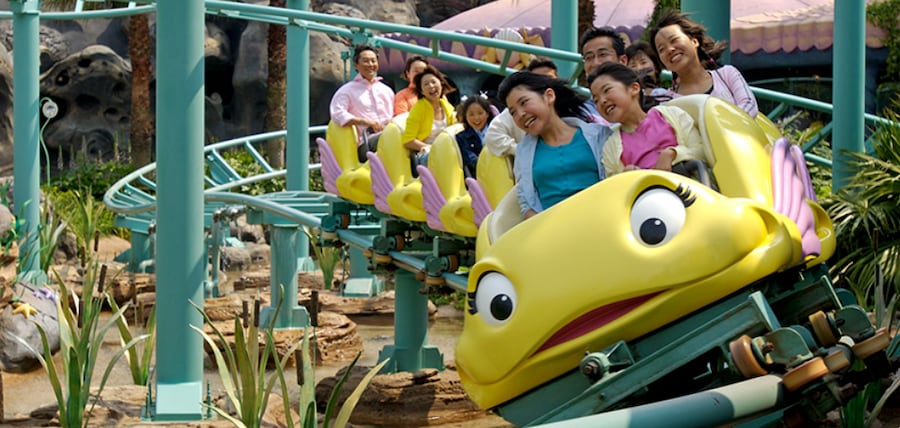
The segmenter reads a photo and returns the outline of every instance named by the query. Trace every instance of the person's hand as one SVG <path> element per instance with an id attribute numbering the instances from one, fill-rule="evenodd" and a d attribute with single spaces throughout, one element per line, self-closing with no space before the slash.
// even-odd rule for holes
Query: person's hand
<path id="1" fill-rule="evenodd" d="M 676 154 L 675 149 L 671 148 L 667 148 L 661 152 L 654 168 L 658 170 L 671 171 L 672 169 L 672 162 L 674 161 Z"/>
<path id="2" fill-rule="evenodd" d="M 371 122 L 369 126 L 373 131 L 377 133 L 383 131 L 384 127 L 384 125 L 374 120 L 370 120 L 370 122 Z"/>
<path id="3" fill-rule="evenodd" d="M 528 219 L 538 214 L 534 209 L 528 209 L 524 214 L 524 219 Z"/>

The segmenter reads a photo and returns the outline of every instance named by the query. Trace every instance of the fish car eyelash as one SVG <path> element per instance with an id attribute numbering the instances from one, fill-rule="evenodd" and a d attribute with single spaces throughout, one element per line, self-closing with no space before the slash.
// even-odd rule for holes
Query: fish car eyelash
<path id="1" fill-rule="evenodd" d="M 468 311 L 470 315 L 473 315 L 477 313 L 476 300 L 476 292 L 467 292 L 467 301 L 468 307 L 469 305 Z"/>
<path id="2" fill-rule="evenodd" d="M 690 186 L 685 185 L 680 182 L 674 190 L 662 185 L 654 185 L 647 188 L 642 191 L 635 200 L 637 200 L 640 196 L 649 191 L 655 189 L 662 189 L 670 191 L 681 199 L 685 207 L 690 207 L 696 200 L 696 196 L 693 192 Z"/>
<path id="3" fill-rule="evenodd" d="M 680 182 L 674 191 L 674 192 L 684 203 L 685 207 L 690 207 L 696 200 L 696 195 L 694 195 L 690 186 L 687 186 Z"/>

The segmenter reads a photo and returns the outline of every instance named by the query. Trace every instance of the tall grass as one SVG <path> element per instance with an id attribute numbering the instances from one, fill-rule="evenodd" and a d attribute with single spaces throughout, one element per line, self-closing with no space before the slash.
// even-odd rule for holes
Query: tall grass
<path id="1" fill-rule="evenodd" d="M 42 348 L 40 352 L 32 348 L 26 340 L 16 336 L 17 340 L 33 352 L 48 375 L 58 406 L 61 425 L 65 427 L 86 427 L 89 423 L 91 410 L 103 391 L 113 368 L 122 355 L 138 343 L 146 339 L 147 335 L 135 336 L 114 354 L 107 365 L 100 382 L 96 396 L 92 397 L 90 393 L 97 359 L 101 351 L 104 336 L 127 308 L 127 304 L 114 313 L 110 319 L 101 324 L 100 317 L 105 293 L 102 289 L 98 264 L 94 261 L 85 272 L 81 298 L 71 293 L 60 277 L 56 275 L 60 293 L 56 301 L 57 314 L 59 322 L 61 363 L 58 367 L 52 356 L 52 351 L 45 331 L 40 324 L 36 324 L 41 338 Z M 86 412 L 88 404 L 92 406 Z"/>

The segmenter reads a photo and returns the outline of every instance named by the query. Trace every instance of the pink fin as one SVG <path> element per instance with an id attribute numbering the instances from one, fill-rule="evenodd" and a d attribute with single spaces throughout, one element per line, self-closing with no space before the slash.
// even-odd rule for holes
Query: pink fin
<path id="1" fill-rule="evenodd" d="M 384 165 L 378 156 L 372 152 L 368 152 L 367 155 L 371 172 L 372 188 L 374 196 L 374 206 L 380 211 L 389 214 L 393 213 L 390 207 L 387 203 L 387 195 L 394 189 L 394 185 L 389 176 Z"/>
<path id="2" fill-rule="evenodd" d="M 442 223 L 439 217 L 440 210 L 446 204 L 446 200 L 439 186 L 430 170 L 422 165 L 418 165 L 417 169 L 422 187 L 423 203 L 426 214 L 426 222 L 431 229 L 446 231 L 446 227 Z"/>

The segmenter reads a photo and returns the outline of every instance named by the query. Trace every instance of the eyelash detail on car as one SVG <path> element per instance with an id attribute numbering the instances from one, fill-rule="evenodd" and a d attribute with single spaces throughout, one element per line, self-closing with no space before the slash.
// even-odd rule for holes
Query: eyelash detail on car
<path id="1" fill-rule="evenodd" d="M 684 203 L 685 207 L 689 207 L 696 201 L 696 197 L 693 193 L 690 187 L 679 183 L 674 192 Z"/>

